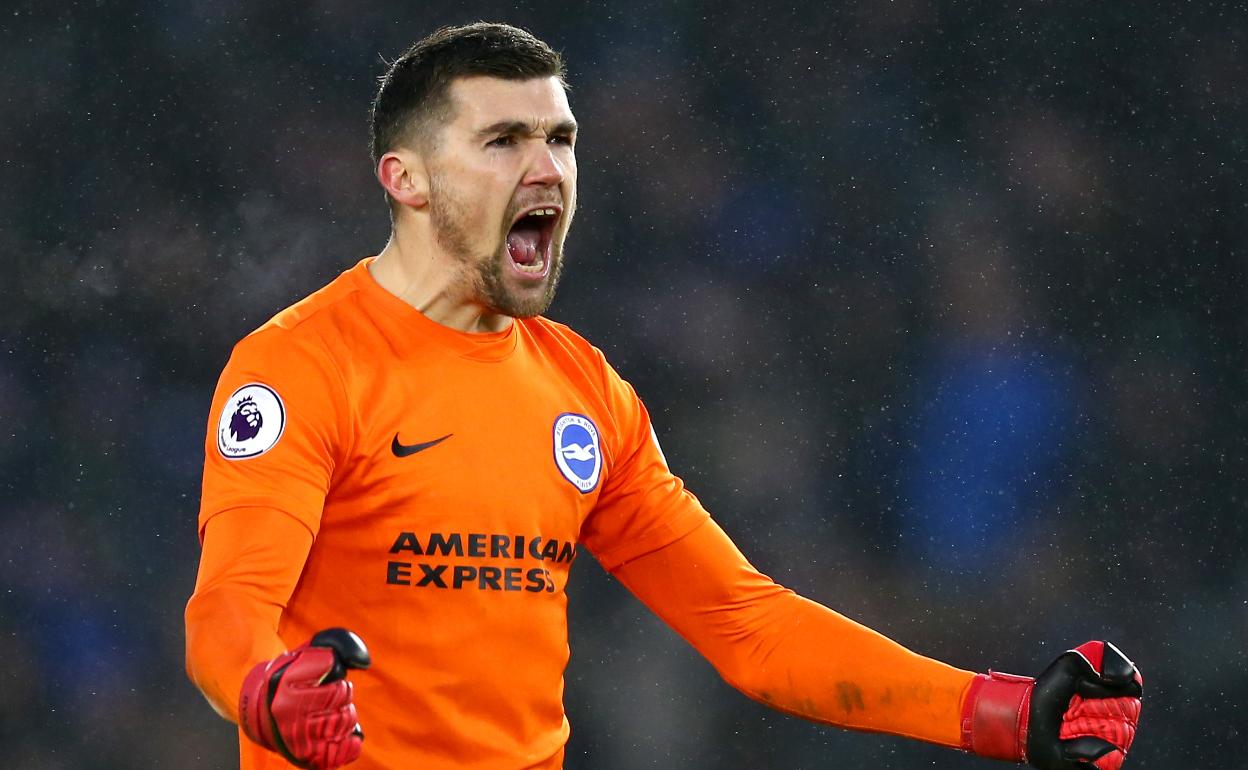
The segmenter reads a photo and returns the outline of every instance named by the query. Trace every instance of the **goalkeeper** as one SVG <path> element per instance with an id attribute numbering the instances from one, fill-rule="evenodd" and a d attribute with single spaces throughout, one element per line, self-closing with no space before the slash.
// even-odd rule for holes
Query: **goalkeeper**
<path id="1" fill-rule="evenodd" d="M 390 65 L 372 108 L 373 167 L 389 203 L 393 227 L 387 246 L 238 342 L 218 382 L 210 419 L 199 526 L 203 546 L 197 585 L 186 610 L 188 674 L 220 713 L 239 724 L 242 768 L 560 768 L 569 729 L 561 701 L 568 654 L 566 586 L 572 561 L 583 548 L 704 655 L 731 685 L 777 710 L 829 725 L 885 732 L 1047 769 L 1119 768 L 1130 747 L 1139 713 L 1142 679 L 1130 660 L 1106 641 L 1087 642 L 1061 655 L 1036 678 L 967 672 L 917 654 L 757 573 L 666 465 L 642 402 L 595 348 L 565 326 L 543 318 L 564 264 L 563 244 L 575 212 L 577 125 L 567 101 L 561 59 L 547 45 L 517 28 L 485 23 L 437 31 Z"/>

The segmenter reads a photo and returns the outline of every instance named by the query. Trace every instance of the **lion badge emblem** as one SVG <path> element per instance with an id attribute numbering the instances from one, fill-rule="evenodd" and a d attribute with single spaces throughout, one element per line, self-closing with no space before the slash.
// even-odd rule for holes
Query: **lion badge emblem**
<path id="1" fill-rule="evenodd" d="M 255 403 L 254 398 L 248 395 L 238 402 L 230 423 L 229 430 L 235 441 L 246 441 L 256 437 L 264 423 L 263 415 Z"/>
<path id="2" fill-rule="evenodd" d="M 250 383 L 236 390 L 224 404 L 219 422 L 217 437 L 218 450 L 224 458 L 233 460 L 244 459 L 261 455 L 273 448 L 278 442 L 284 430 L 286 415 L 284 403 L 276 391 L 270 386 L 259 383 Z"/>

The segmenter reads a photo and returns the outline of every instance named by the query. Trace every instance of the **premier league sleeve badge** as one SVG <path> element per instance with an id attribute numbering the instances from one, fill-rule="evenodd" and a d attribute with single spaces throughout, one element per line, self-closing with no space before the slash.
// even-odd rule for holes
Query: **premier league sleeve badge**
<path id="1" fill-rule="evenodd" d="M 222 457 L 233 460 L 250 458 L 263 454 L 273 448 L 281 438 L 285 426 L 286 416 L 284 404 L 275 390 L 264 384 L 250 383 L 239 388 L 227 399 L 220 416 L 217 434 L 217 445 Z"/>

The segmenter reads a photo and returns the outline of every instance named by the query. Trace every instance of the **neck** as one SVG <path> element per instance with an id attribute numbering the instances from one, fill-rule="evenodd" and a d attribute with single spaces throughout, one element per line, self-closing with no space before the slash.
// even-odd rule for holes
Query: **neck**
<path id="1" fill-rule="evenodd" d="M 397 226 L 384 249 L 369 266 L 370 273 L 380 286 L 399 298 L 436 323 L 464 332 L 479 333 L 503 331 L 514 321 L 511 317 L 492 312 L 475 298 L 472 290 L 474 279 L 463 264 L 439 248 L 432 238 L 419 238 L 402 232 Z"/>

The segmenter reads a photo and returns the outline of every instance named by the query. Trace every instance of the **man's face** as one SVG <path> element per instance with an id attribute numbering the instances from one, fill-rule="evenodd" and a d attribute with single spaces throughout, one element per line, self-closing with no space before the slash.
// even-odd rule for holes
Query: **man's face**
<path id="1" fill-rule="evenodd" d="M 443 128 L 428 163 L 430 178 L 429 206 L 434 233 L 440 246 L 459 261 L 476 299 L 492 311 L 515 317 L 531 317 L 543 313 L 551 302 L 562 267 L 562 248 L 574 213 L 576 189 L 575 124 L 562 84 L 554 77 L 512 81 L 484 76 L 456 80 L 451 84 L 452 118 Z"/>

